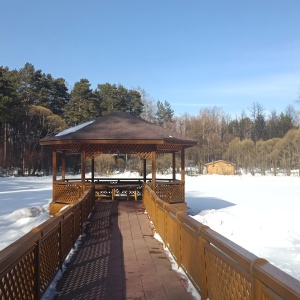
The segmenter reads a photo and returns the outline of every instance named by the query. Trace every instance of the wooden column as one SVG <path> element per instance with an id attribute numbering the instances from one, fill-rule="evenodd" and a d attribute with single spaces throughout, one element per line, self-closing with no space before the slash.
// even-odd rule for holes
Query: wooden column
<path id="1" fill-rule="evenodd" d="M 151 155 L 152 159 L 152 187 L 155 192 L 156 180 L 156 153 L 154 150 Z"/>
<path id="2" fill-rule="evenodd" d="M 146 178 L 147 174 L 146 170 L 147 166 L 147 160 L 145 159 L 143 159 L 143 178 L 144 182 L 146 182 Z"/>
<path id="3" fill-rule="evenodd" d="M 186 149 L 182 148 L 181 153 L 181 181 L 185 181 L 185 150 Z"/>
<path id="4" fill-rule="evenodd" d="M 52 152 L 52 169 L 53 181 L 54 183 L 57 179 L 57 154 L 56 149 L 53 149 Z"/>
<path id="5" fill-rule="evenodd" d="M 52 149 L 52 173 L 53 179 L 52 196 L 52 202 L 55 202 L 55 187 L 54 183 L 56 182 L 57 178 L 57 154 L 56 149 Z"/>
<path id="6" fill-rule="evenodd" d="M 172 170 L 173 174 L 172 178 L 174 182 L 176 179 L 176 158 L 175 160 L 176 156 L 176 153 L 174 152 L 172 152 Z"/>
<path id="7" fill-rule="evenodd" d="M 81 180 L 83 189 L 83 193 L 85 190 L 85 177 L 86 161 L 86 152 L 84 147 L 82 148 L 81 157 Z"/>
<path id="8" fill-rule="evenodd" d="M 65 153 L 63 150 L 62 155 L 62 179 L 64 182 L 65 178 L 66 166 Z"/>
<path id="9" fill-rule="evenodd" d="M 92 158 L 91 163 L 91 167 L 92 179 L 92 183 L 94 183 L 94 158 Z"/>

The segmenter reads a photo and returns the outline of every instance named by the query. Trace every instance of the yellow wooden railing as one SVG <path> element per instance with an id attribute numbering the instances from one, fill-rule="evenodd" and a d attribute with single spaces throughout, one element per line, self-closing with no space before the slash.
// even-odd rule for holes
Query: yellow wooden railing
<path id="1" fill-rule="evenodd" d="M 148 181 L 147 185 L 152 189 L 156 191 L 155 192 L 159 198 L 165 202 L 170 203 L 177 203 L 184 202 L 185 200 L 185 191 L 184 186 L 185 188 L 185 183 L 186 182 L 177 180 L 175 181 L 156 181 L 155 188 L 153 187 L 153 183 Z"/>
<path id="2" fill-rule="evenodd" d="M 38 227 L 33 229 L 27 234 L 0 252 L 0 299 L 40 299 L 50 284 L 61 267 L 66 257 L 82 232 L 85 223 L 95 204 L 95 194 L 94 187 L 92 187 L 82 194 L 75 204 L 68 207 L 61 212 L 56 214 L 50 219 L 42 224 Z"/>
<path id="3" fill-rule="evenodd" d="M 143 192 L 143 203 L 149 215 L 155 226 L 156 230 L 176 260 L 178 265 L 184 270 L 200 294 L 202 300 L 206 299 L 213 300 L 225 300 L 229 299 L 236 300 L 240 299 L 247 300 L 275 300 L 284 299 L 289 300 L 300 299 L 300 282 L 274 266 L 264 259 L 258 257 L 222 236 L 208 227 L 202 224 L 186 214 L 178 210 L 173 206 L 161 200 L 153 190 L 148 185 L 144 185 Z"/>
<path id="4" fill-rule="evenodd" d="M 69 182 L 59 181 L 55 181 L 57 182 L 53 182 L 53 200 L 54 202 L 71 204 L 71 203 L 75 203 L 79 199 L 83 192 L 83 188 L 82 183 L 81 181 L 75 181 Z"/>

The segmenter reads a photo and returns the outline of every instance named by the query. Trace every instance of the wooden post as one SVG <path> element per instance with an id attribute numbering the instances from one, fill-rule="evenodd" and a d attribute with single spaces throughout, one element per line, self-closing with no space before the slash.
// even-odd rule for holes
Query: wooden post
<path id="1" fill-rule="evenodd" d="M 172 152 L 172 165 L 173 176 L 172 178 L 174 182 L 176 179 L 176 159 L 175 152 Z"/>
<path id="2" fill-rule="evenodd" d="M 57 154 L 56 149 L 53 149 L 52 152 L 52 168 L 53 182 L 55 182 L 57 177 Z"/>
<path id="3" fill-rule="evenodd" d="M 156 188 L 155 188 L 156 186 L 156 153 L 154 150 L 151 155 L 152 159 L 152 188 L 155 192 Z"/>
<path id="4" fill-rule="evenodd" d="M 182 148 L 181 153 L 181 181 L 183 185 L 182 188 L 182 197 L 184 203 L 185 201 L 185 152 L 184 148 Z"/>
<path id="5" fill-rule="evenodd" d="M 146 182 L 146 178 L 147 174 L 146 170 L 147 166 L 147 160 L 145 159 L 143 159 L 143 178 L 144 182 Z"/>
<path id="6" fill-rule="evenodd" d="M 86 191 L 85 190 L 85 177 L 86 161 L 86 154 L 85 147 L 82 148 L 81 157 L 81 176 L 82 188 L 82 192 Z"/>
<path id="7" fill-rule="evenodd" d="M 92 158 L 91 163 L 91 167 L 92 179 L 92 183 L 94 183 L 94 158 Z"/>
<path id="8" fill-rule="evenodd" d="M 181 153 L 181 181 L 185 181 L 185 152 L 184 148 L 182 148 Z"/>
<path id="9" fill-rule="evenodd" d="M 64 182 L 65 178 L 66 164 L 65 156 L 65 152 L 63 150 L 62 155 L 62 179 Z"/>
<path id="10" fill-rule="evenodd" d="M 52 172 L 53 180 L 52 197 L 52 201 L 55 202 L 55 188 L 54 183 L 56 182 L 57 178 L 57 154 L 56 149 L 53 148 L 52 151 Z"/>

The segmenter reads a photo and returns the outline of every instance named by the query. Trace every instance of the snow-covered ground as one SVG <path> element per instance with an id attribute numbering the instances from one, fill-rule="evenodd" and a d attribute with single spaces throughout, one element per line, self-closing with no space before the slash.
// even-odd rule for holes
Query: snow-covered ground
<path id="1" fill-rule="evenodd" d="M 266 259 L 287 273 L 300 280 L 300 206 L 299 195 L 300 177 L 270 176 L 252 176 L 248 175 L 234 176 L 202 175 L 204 176 L 192 177 L 186 176 L 186 200 L 189 208 L 188 213 L 195 218 L 258 256 Z M 21 178 L 8 177 L 0 179 L 0 250 L 49 218 L 48 206 L 52 196 L 52 177 L 32 178 Z"/>

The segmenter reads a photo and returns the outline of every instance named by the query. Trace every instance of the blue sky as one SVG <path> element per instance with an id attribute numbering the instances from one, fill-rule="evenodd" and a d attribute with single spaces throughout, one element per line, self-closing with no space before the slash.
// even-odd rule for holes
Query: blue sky
<path id="1" fill-rule="evenodd" d="M 49 1 L 33 0 L 0 0 L 0 65 L 7 66 L 11 69 L 20 69 L 27 62 L 56 78 L 63 76 L 71 87 L 82 78 L 87 78 L 95 89 L 98 83 L 122 84 L 127 88 L 141 87 L 155 100 L 168 101 L 177 115 L 185 113 L 196 115 L 202 107 L 220 106 L 228 114 L 239 115 L 243 110 L 247 113 L 254 102 L 259 102 L 268 111 L 274 109 L 281 112 L 290 104 L 300 111 L 300 104 L 295 103 L 300 91 L 300 0 L 184 0 L 179 1 L 159 0 L 53 0 Z"/>

